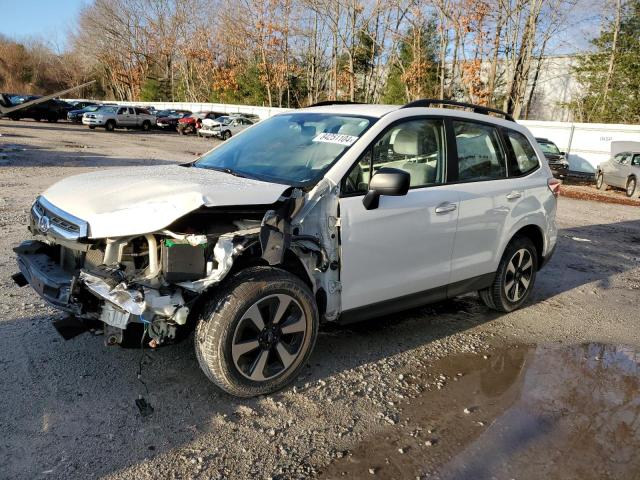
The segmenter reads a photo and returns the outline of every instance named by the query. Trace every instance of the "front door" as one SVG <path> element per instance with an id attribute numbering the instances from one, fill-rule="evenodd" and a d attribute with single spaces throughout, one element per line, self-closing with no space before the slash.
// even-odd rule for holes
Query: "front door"
<path id="1" fill-rule="evenodd" d="M 406 306 L 411 306 L 410 299 L 424 292 L 438 290 L 449 282 L 452 247 L 455 238 L 459 199 L 455 186 L 445 185 L 446 171 L 446 155 L 444 126 L 441 120 L 424 118 L 404 121 L 389 127 L 353 168 L 342 183 L 340 205 L 341 229 L 341 261 L 342 311 L 346 311 L 397 299 L 402 303 L 402 297 L 407 297 Z M 405 170 L 411 174 L 411 187 L 407 195 L 397 197 L 381 196 L 377 209 L 365 210 L 362 201 L 368 186 L 371 172 L 375 173 L 380 167 L 391 167 Z"/>

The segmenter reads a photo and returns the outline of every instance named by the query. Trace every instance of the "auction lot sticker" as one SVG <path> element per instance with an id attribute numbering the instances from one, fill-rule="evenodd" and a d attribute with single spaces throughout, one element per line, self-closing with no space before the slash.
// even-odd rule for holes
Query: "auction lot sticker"
<path id="1" fill-rule="evenodd" d="M 321 142 L 338 144 L 342 145 L 349 146 L 353 145 L 359 137 L 355 136 L 341 134 L 331 133 L 321 133 L 312 140 L 315 142 Z"/>

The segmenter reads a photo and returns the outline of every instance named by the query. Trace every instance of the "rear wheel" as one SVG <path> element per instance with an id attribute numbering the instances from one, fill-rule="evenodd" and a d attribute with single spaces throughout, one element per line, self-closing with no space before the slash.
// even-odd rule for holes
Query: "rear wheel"
<path id="1" fill-rule="evenodd" d="M 51 123 L 55 123 L 58 121 L 58 117 L 57 113 L 53 112 L 52 112 L 47 115 L 47 122 Z"/>
<path id="2" fill-rule="evenodd" d="M 528 237 L 516 237 L 508 245 L 500 262 L 493 284 L 489 287 L 478 292 L 481 299 L 486 306 L 492 309 L 503 312 L 509 312 L 518 308 L 526 301 L 534 285 L 538 264 L 538 255 L 535 247 Z"/>
<path id="3" fill-rule="evenodd" d="M 319 319 L 314 297 L 308 287 L 297 277 L 285 271 L 268 267 L 257 267 L 245 270 L 237 274 L 210 299 L 196 328 L 195 349 L 200 366 L 208 378 L 225 391 L 235 396 L 248 397 L 271 393 L 282 388 L 294 380 L 311 353 L 317 336 Z"/>
<path id="4" fill-rule="evenodd" d="M 637 183 L 636 179 L 635 177 L 631 177 L 627 180 L 626 189 L 626 193 L 627 197 L 633 197 L 636 191 Z"/>
<path id="5" fill-rule="evenodd" d="M 105 127 L 106 131 L 113 132 L 115 129 L 115 123 L 113 120 L 109 120 L 105 125 Z"/>

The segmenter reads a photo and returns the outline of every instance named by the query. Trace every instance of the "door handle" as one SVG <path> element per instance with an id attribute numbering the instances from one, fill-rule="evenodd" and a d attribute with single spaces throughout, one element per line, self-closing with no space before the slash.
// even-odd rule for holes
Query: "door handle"
<path id="1" fill-rule="evenodd" d="M 508 200 L 512 200 L 517 199 L 522 197 L 522 193 L 518 191 L 513 191 L 506 195 L 506 197 Z"/>
<path id="2" fill-rule="evenodd" d="M 438 214 L 443 214 L 455 211 L 457 208 L 456 204 L 450 203 L 451 202 L 446 202 L 439 205 L 435 208 L 435 213 Z"/>

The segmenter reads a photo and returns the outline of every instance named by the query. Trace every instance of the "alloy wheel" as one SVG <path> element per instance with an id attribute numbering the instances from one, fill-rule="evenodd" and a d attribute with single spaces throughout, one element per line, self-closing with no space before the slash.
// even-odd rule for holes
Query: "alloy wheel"
<path id="1" fill-rule="evenodd" d="M 634 195 L 636 187 L 636 179 L 632 178 L 628 180 L 627 184 L 626 193 L 628 197 L 632 197 Z"/>
<path id="2" fill-rule="evenodd" d="M 298 302 L 288 294 L 275 294 L 264 297 L 253 304 L 243 315 L 236 326 L 231 347 L 231 353 L 234 365 L 243 376 L 251 380 L 259 382 L 272 379 L 282 374 L 291 366 L 301 353 L 307 329 L 307 320 L 303 310 Z"/>
<path id="3" fill-rule="evenodd" d="M 504 292 L 508 300 L 515 303 L 521 300 L 526 293 L 530 285 L 533 274 L 533 263 L 531 254 L 528 250 L 523 248 L 516 251 L 509 262 L 506 271 L 504 285 Z"/>

